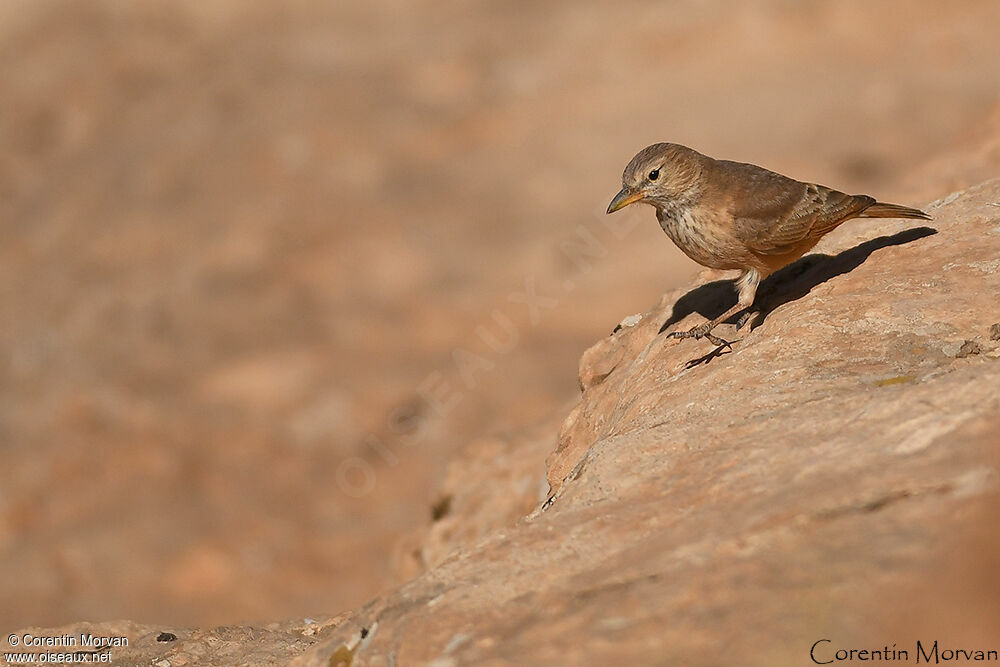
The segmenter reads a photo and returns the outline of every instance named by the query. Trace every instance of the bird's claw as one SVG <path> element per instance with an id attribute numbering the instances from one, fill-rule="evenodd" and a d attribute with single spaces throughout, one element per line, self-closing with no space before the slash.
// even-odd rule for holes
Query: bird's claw
<path id="1" fill-rule="evenodd" d="M 721 348 L 727 348 L 732 350 L 732 343 L 726 340 L 709 333 L 705 333 L 705 337 L 715 345 Z"/>

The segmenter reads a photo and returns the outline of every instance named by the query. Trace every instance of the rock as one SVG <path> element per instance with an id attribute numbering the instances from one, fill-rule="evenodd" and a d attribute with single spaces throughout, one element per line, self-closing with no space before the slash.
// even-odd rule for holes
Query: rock
<path id="1" fill-rule="evenodd" d="M 890 377 L 912 374 L 918 379 L 942 374 L 953 361 L 942 351 L 957 334 L 974 335 L 990 312 L 987 295 L 998 286 L 998 273 L 984 273 L 980 265 L 996 256 L 1000 241 L 999 212 L 988 206 L 1000 191 L 1000 180 L 969 190 L 933 212 L 936 220 L 922 228 L 895 221 L 872 225 L 848 223 L 820 245 L 815 253 L 770 279 L 761 290 L 767 323 L 741 335 L 734 351 L 718 354 L 708 345 L 686 345 L 658 334 L 663 323 L 683 329 L 725 308 L 734 298 L 729 284 L 713 281 L 688 292 L 677 291 L 635 327 L 604 339 L 584 354 L 579 375 L 585 397 L 563 425 L 558 450 L 549 459 L 549 482 L 555 492 L 597 443 L 639 430 L 668 427 L 679 442 L 693 443 L 738 423 L 750 405 L 758 418 L 777 415 L 793 397 L 800 403 L 826 405 L 840 391 L 844 396 Z M 982 346 L 970 340 L 955 352 L 960 356 L 976 355 Z M 955 242 L 956 235 L 978 235 L 984 242 L 967 246 Z M 771 321 L 781 312 L 781 324 Z"/>
<path id="2" fill-rule="evenodd" d="M 581 400 L 562 425 L 556 450 L 548 458 L 549 501 L 515 525 L 467 542 L 395 593 L 354 616 L 354 627 L 378 623 L 379 630 L 355 656 L 369 664 L 474 664 L 496 662 L 579 664 L 806 663 L 811 643 L 828 636 L 847 648 L 901 639 L 927 619 L 937 619 L 939 636 L 977 631 L 980 645 L 991 640 L 996 614 L 968 615 L 988 594 L 975 577 L 993 578 L 992 569 L 970 567 L 962 600 L 946 596 L 923 615 L 901 615 L 902 600 L 916 600 L 915 583 L 940 593 L 957 580 L 932 576 L 948 558 L 967 552 L 969 535 L 990 534 L 992 518 L 976 509 L 998 500 L 997 448 L 1000 425 L 1000 365 L 970 351 L 994 312 L 1000 273 L 985 270 L 1000 248 L 1000 184 L 998 179 L 965 191 L 933 208 L 934 220 L 923 226 L 901 221 L 856 221 L 831 234 L 813 254 L 774 277 L 761 292 L 764 314 L 750 331 L 719 330 L 737 340 L 732 351 L 716 351 L 706 342 L 667 340 L 660 328 L 687 327 L 725 308 L 734 298 L 730 285 L 707 271 L 696 288 L 670 293 L 657 307 L 587 350 L 580 364 Z M 300 658 L 297 665 L 326 665 L 331 655 L 350 646 L 357 629 L 344 628 Z M 956 339 L 970 341 L 963 359 L 944 352 Z M 988 539 L 985 553 L 1000 554 L 1000 545 Z M 943 620 L 961 613 L 964 627 Z"/>
<path id="3" fill-rule="evenodd" d="M 552 419 L 536 427 L 516 433 L 477 440 L 467 447 L 449 464 L 445 479 L 438 492 L 437 500 L 427 511 L 433 523 L 404 539 L 395 561 L 397 574 L 402 581 L 410 578 L 459 551 L 470 548 L 496 530 L 512 527 L 545 499 L 548 486 L 545 482 L 544 462 L 555 441 L 553 434 L 558 427 L 559 419 Z"/>
<path id="4" fill-rule="evenodd" d="M 230 667 L 234 665 L 262 665 L 285 664 L 290 658 L 303 652 L 329 635 L 335 625 L 343 619 L 338 617 L 317 624 L 315 636 L 304 636 L 301 623 L 288 622 L 265 628 L 231 626 L 200 630 L 172 628 L 168 631 L 162 626 L 141 625 L 129 622 L 93 623 L 80 623 L 53 629 L 29 628 L 13 633 L 19 637 L 30 635 L 37 638 L 54 637 L 69 637 L 78 642 L 71 648 L 35 648 L 34 651 L 92 651 L 92 647 L 84 643 L 85 636 L 110 640 L 110 645 L 97 652 L 99 660 L 91 656 L 88 662 L 117 665 L 159 665 L 165 667 Z M 21 640 L 21 647 L 5 647 L 5 651 L 28 650 Z"/>
<path id="5" fill-rule="evenodd" d="M 972 340 L 965 340 L 960 347 L 956 356 L 958 358 L 964 358 L 966 357 L 980 354 L 984 352 L 984 348 L 977 342 Z"/>

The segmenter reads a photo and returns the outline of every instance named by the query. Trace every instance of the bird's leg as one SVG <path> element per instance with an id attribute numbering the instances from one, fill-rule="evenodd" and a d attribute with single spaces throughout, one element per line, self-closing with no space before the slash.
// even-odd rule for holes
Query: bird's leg
<path id="1" fill-rule="evenodd" d="M 749 308 L 740 316 L 741 317 L 737 320 L 736 327 L 737 331 L 741 329 L 752 317 L 755 313 L 755 311 Z"/>
<path id="2" fill-rule="evenodd" d="M 680 338 L 688 338 L 692 337 L 696 339 L 706 338 L 715 345 L 722 346 L 731 347 L 731 343 L 712 334 L 711 331 L 717 326 L 733 315 L 746 307 L 738 303 L 717 318 L 713 319 L 686 331 L 675 331 L 668 334 L 669 337 Z"/>
<path id="3" fill-rule="evenodd" d="M 704 337 L 714 344 L 719 346 L 732 347 L 730 342 L 713 335 L 711 331 L 717 326 L 738 312 L 746 310 L 746 314 L 740 318 L 737 328 L 744 323 L 751 313 L 749 310 L 753 303 L 758 285 L 761 279 L 761 275 L 758 271 L 751 269 L 746 271 L 737 279 L 736 283 L 738 290 L 738 303 L 719 316 L 687 331 L 675 331 L 670 333 L 669 337 L 682 338 L 692 337 L 698 339 Z"/>
<path id="4" fill-rule="evenodd" d="M 737 332 L 760 312 L 759 308 L 754 308 L 756 297 L 756 292 L 760 282 L 768 275 L 757 270 L 753 270 L 740 276 L 737 280 L 737 284 L 739 292 L 739 304 L 746 304 L 745 312 L 741 315 L 736 324 Z"/>

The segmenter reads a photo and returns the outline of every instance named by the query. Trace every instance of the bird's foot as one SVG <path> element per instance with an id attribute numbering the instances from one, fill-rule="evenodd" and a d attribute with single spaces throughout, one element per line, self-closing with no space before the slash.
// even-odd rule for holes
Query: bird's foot
<path id="1" fill-rule="evenodd" d="M 716 336 L 711 333 L 712 325 L 711 321 L 698 326 L 686 331 L 675 331 L 668 334 L 668 337 L 679 338 L 694 338 L 697 340 L 704 337 L 717 346 L 732 349 L 732 343 Z"/>

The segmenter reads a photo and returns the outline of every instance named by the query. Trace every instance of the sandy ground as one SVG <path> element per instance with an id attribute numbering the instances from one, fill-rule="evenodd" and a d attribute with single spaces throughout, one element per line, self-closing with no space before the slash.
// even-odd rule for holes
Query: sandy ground
<path id="1" fill-rule="evenodd" d="M 475 436 L 523 427 L 560 411 L 576 396 L 576 360 L 590 343 L 696 270 L 659 231 L 649 210 L 628 210 L 611 229 L 602 215 L 630 155 L 649 142 L 671 139 L 720 157 L 756 162 L 790 175 L 891 200 L 908 195 L 905 177 L 989 120 L 1000 101 L 1000 5 L 994 2 L 665 2 L 289 2 L 277 7 L 234 2 L 70 2 L 0 3 L 0 230 L 0 452 L 0 571 L 0 628 L 119 618 L 196 625 L 301 616 L 350 608 L 391 585 L 399 536 L 430 522 L 434 490 L 451 455 Z"/>

